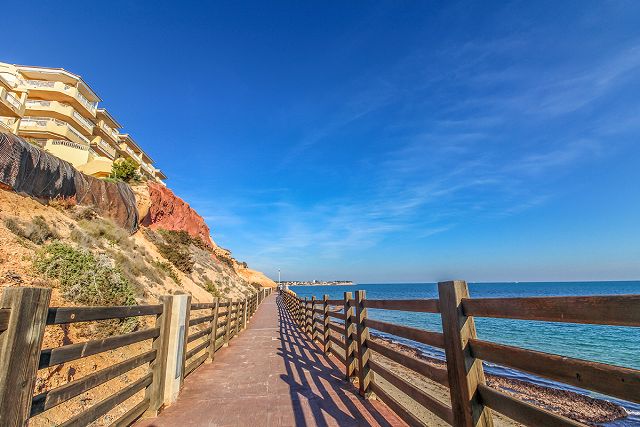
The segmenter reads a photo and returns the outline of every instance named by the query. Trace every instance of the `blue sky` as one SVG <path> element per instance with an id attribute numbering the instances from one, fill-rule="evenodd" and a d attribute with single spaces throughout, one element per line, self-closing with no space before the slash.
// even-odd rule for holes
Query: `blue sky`
<path id="1" fill-rule="evenodd" d="M 351 279 L 363 282 L 431 281 L 458 277 L 472 281 L 640 279 L 640 3 L 635 1 L 495 2 L 110 2 L 99 7 L 80 2 L 27 2 L 6 4 L 7 16 L 20 16 L 29 9 L 30 20 L 4 20 L 0 61 L 62 67 L 82 75 L 104 99 L 104 103 L 169 176 L 168 184 L 206 218 L 215 240 L 240 259 L 276 278 L 279 267 L 286 279 Z"/>

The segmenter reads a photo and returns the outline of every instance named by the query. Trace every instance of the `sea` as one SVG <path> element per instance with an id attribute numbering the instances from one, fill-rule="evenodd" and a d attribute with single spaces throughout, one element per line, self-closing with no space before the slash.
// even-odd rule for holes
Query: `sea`
<path id="1" fill-rule="evenodd" d="M 636 369 L 640 370 L 640 328 L 501 319 L 475 318 L 477 336 L 481 339 L 549 353 Z M 469 291 L 472 298 L 617 295 L 640 294 L 640 281 L 601 281 L 597 282 L 553 282 L 469 283 Z M 332 299 L 342 299 L 345 292 L 365 291 L 368 299 L 420 299 L 437 298 L 437 283 L 389 283 L 384 284 L 356 284 L 348 286 L 294 286 L 289 288 L 301 298 L 315 296 L 320 299 L 325 293 Z M 630 416 L 625 419 L 603 424 L 607 426 L 640 426 L 640 405 L 630 402 L 623 401 L 552 381 L 508 368 L 485 363 L 485 370 L 490 373 L 531 382 L 536 384 L 574 391 L 614 402 L 624 407 Z M 440 315 L 435 314 L 369 309 L 368 316 L 374 319 L 435 331 L 442 331 Z M 444 359 L 444 350 L 394 337 L 396 341 L 417 347 L 427 356 Z"/>

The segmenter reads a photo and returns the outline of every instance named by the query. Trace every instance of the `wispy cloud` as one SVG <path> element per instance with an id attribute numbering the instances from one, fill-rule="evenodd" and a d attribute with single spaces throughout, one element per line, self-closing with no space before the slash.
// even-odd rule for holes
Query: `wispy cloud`
<path id="1" fill-rule="evenodd" d="M 619 88 L 640 65 L 640 50 L 635 46 L 624 48 L 599 61 L 596 67 L 563 63 L 542 73 L 532 68 L 513 67 L 498 70 L 489 66 L 497 55 L 511 55 L 515 49 L 527 49 L 527 42 L 520 40 L 495 40 L 482 45 L 477 43 L 466 45 L 459 53 L 469 59 L 441 76 L 427 71 L 417 83 L 415 65 L 424 59 L 424 54 L 416 53 L 394 68 L 388 75 L 380 76 L 363 92 L 345 94 L 338 107 L 320 124 L 291 146 L 276 171 L 282 174 L 284 168 L 308 165 L 304 160 L 309 152 L 322 146 L 321 142 L 339 137 L 357 122 L 367 120 L 367 125 L 391 142 L 385 146 L 365 151 L 353 162 L 367 165 L 365 178 L 356 185 L 340 188 L 335 195 L 316 198 L 310 203 L 295 198 L 287 190 L 274 192 L 268 200 L 264 197 L 239 197 L 227 206 L 229 212 L 207 216 L 213 222 L 218 221 L 234 233 L 233 241 L 243 240 L 253 259 L 260 263 L 289 262 L 312 258 L 337 259 L 343 255 L 379 245 L 392 236 L 414 241 L 449 232 L 469 219 L 507 217 L 541 206 L 558 195 L 552 186 L 544 185 L 605 154 L 603 133 L 615 123 L 602 116 L 587 131 L 577 132 L 570 129 L 549 136 L 545 131 L 550 120 L 571 116 Z M 439 86 L 451 83 L 453 73 L 458 96 L 445 96 Z M 384 123 L 377 123 L 374 116 L 382 110 L 391 114 Z M 435 60 L 452 61 L 450 51 Z M 245 215 L 258 223 L 250 224 L 243 219 Z M 416 82 L 414 87 L 407 87 L 407 80 Z"/>

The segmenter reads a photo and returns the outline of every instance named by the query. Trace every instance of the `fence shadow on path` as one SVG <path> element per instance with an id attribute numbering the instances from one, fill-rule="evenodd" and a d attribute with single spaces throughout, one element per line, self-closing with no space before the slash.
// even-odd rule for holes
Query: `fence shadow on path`
<path id="1" fill-rule="evenodd" d="M 344 379 L 344 372 L 327 356 L 301 332 L 284 305 L 282 299 L 279 295 L 277 299 L 279 322 L 279 337 L 281 345 L 277 356 L 282 357 L 286 372 L 279 377 L 289 386 L 296 426 L 364 426 L 375 425 L 387 427 L 391 425 L 370 401 L 360 398 L 355 387 Z"/>

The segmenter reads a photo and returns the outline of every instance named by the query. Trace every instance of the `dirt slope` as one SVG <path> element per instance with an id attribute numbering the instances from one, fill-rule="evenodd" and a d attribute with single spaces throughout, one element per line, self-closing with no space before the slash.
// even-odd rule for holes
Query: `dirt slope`
<path id="1" fill-rule="evenodd" d="M 211 302 L 215 296 L 230 298 L 243 298 L 256 292 L 258 283 L 273 283 L 265 276 L 248 269 L 241 263 L 234 260 L 229 253 L 181 230 L 167 231 L 158 226 L 153 229 L 143 226 L 133 235 L 110 220 L 97 215 L 94 209 L 74 205 L 72 201 L 54 200 L 48 205 L 13 192 L 0 190 L 0 289 L 10 286 L 43 286 L 52 288 L 51 306 L 88 305 L 87 300 L 100 306 L 127 303 L 156 303 L 161 295 L 187 292 L 191 294 L 194 302 Z M 39 371 L 35 394 L 41 393 L 148 351 L 151 343 L 143 342 Z M 147 371 L 144 366 L 110 381 L 32 419 L 30 426 L 51 426 L 59 424 L 141 377 Z M 152 318 L 141 318 L 136 323 L 69 325 L 46 327 L 43 348 L 56 347 L 144 328 L 152 325 Z M 55 249 L 74 261 L 79 257 L 85 261 L 70 265 L 70 272 L 84 269 L 85 275 L 80 287 L 73 286 L 66 274 L 56 276 L 56 263 L 49 263 L 54 257 L 46 256 Z M 95 274 L 96 278 L 112 280 L 116 278 L 107 298 L 100 292 L 93 292 L 91 284 L 97 281 L 86 261 L 109 273 L 104 275 Z M 107 425 L 143 398 L 138 396 L 120 405 L 93 425 Z"/>

